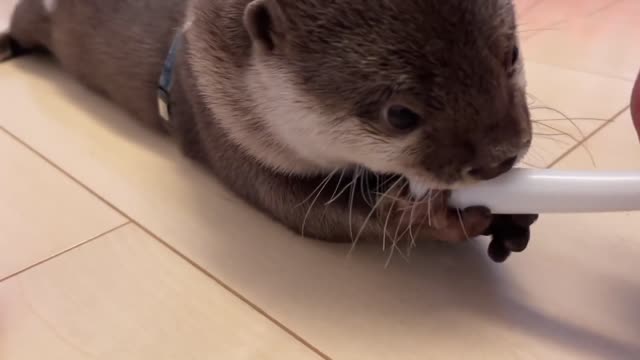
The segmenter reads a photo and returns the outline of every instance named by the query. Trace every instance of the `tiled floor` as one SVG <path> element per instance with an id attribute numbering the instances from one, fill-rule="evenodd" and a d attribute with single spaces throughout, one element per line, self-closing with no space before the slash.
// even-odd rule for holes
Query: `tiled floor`
<path id="1" fill-rule="evenodd" d="M 0 359 L 297 359 L 634 359 L 640 357 L 640 214 L 572 215 L 544 216 L 536 227 L 531 249 L 504 265 L 491 265 L 482 254 L 484 243 L 456 249 L 426 246 L 414 253 L 409 264 L 399 260 L 384 270 L 385 255 L 365 247 L 347 262 L 345 247 L 301 240 L 234 198 L 206 173 L 182 157 L 171 143 L 136 126 L 127 116 L 79 86 L 45 60 L 26 58 L 0 65 L 0 257 Z M 632 132 L 628 104 L 632 81 L 640 65 L 640 0 L 518 0 L 522 32 L 538 138 L 527 164 L 540 167 L 640 170 L 640 145 Z M 0 3 L 0 29 L 7 16 L 8 0 Z M 570 135 L 556 136 L 554 127 Z"/>

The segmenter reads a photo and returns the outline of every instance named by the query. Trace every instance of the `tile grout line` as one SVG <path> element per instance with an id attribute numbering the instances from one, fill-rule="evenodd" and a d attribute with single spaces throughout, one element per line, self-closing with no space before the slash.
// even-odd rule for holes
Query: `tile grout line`
<path id="1" fill-rule="evenodd" d="M 611 80 L 623 81 L 633 83 L 634 79 L 625 77 L 624 75 L 618 75 L 610 74 L 602 72 L 580 69 L 576 67 L 561 65 L 555 63 L 551 63 L 542 61 L 538 61 L 534 59 L 526 59 L 526 63 L 531 63 L 537 65 L 546 66 L 566 71 L 577 73 L 581 75 L 587 75 L 594 76 Z"/>
<path id="2" fill-rule="evenodd" d="M 585 137 L 579 142 L 573 146 L 548 165 L 546 168 L 552 168 L 566 158 L 576 150 L 582 146 L 586 146 L 586 142 L 587 142 L 597 135 L 608 126 L 617 119 L 630 109 L 630 105 L 626 105 L 624 108 L 616 113 L 591 133 Z"/>
<path id="3" fill-rule="evenodd" d="M 296 333 L 274 317 L 269 314 L 264 310 L 234 289 L 225 283 L 206 269 L 185 255 L 180 252 L 170 244 L 146 228 L 136 223 L 134 223 L 150 236 L 157 240 L 172 252 L 179 257 L 198 270 L 235 296 L 255 311 L 274 324 L 279 328 L 320 357 L 325 360 L 332 360 L 328 355 Z"/>
<path id="4" fill-rule="evenodd" d="M 53 256 L 56 257 L 62 255 L 91 241 L 99 237 L 121 228 L 129 224 L 135 225 L 152 238 L 159 242 L 173 253 L 182 259 L 246 304 L 252 309 L 274 324 L 301 344 L 309 349 L 321 358 L 325 360 L 332 360 L 328 355 L 296 333 L 281 322 L 227 284 L 200 265 L 182 253 L 166 241 L 99 194 L 84 183 L 23 140 L 0 124 L 0 130 L 24 146 L 51 166 L 66 176 L 78 185 L 111 208 L 113 210 L 128 220 L 128 222 L 97 237 L 86 241 L 71 248 L 62 253 Z M 8 277 L 4 279 L 0 279 L 0 282 L 24 272 L 42 263 L 41 262 Z"/>
<path id="5" fill-rule="evenodd" d="M 547 24 L 546 26 L 554 27 L 560 25 L 565 25 L 570 23 L 576 20 L 586 20 L 606 11 L 624 0 L 611 0 L 603 6 L 601 6 L 593 11 L 589 12 L 582 17 L 574 19 L 569 19 L 565 17 L 564 19 Z M 524 39 L 524 42 L 536 37 L 541 32 L 537 32 Z M 535 3 L 528 8 L 533 9 L 546 0 L 540 0 Z M 559 31 L 563 29 L 557 27 L 555 30 Z M 518 28 L 520 25 L 518 22 Z"/>
<path id="6" fill-rule="evenodd" d="M 48 262 L 52 260 L 56 259 L 96 240 L 119 230 L 123 228 L 128 225 L 133 224 L 129 221 L 127 221 L 115 227 L 105 231 L 99 234 L 79 243 L 57 253 L 37 262 L 0 279 L 0 284 L 5 281 L 16 277 L 24 273 Z"/>

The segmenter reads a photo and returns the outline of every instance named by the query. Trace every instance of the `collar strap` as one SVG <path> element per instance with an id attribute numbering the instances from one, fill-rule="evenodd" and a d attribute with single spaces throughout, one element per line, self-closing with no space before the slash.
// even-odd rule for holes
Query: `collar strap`
<path id="1" fill-rule="evenodd" d="M 171 91 L 173 86 L 174 80 L 175 64 L 176 66 L 177 55 L 183 43 L 183 36 L 182 32 L 178 32 L 174 37 L 168 54 L 165 59 L 158 84 L 157 93 L 158 112 L 164 123 L 170 130 L 171 127 Z"/>

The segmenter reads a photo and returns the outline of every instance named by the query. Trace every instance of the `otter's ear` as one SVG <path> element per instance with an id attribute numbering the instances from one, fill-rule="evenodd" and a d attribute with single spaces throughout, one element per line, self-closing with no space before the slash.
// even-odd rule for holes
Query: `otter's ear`
<path id="1" fill-rule="evenodd" d="M 244 25 L 254 42 L 262 49 L 270 52 L 274 51 L 280 45 L 284 39 L 284 31 L 285 21 L 280 7 L 276 0 L 254 0 L 246 7 L 244 15 Z"/>

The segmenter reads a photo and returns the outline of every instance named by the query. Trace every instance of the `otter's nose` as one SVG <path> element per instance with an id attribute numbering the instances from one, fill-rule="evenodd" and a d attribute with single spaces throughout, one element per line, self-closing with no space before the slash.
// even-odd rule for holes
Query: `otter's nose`
<path id="1" fill-rule="evenodd" d="M 499 176 L 507 172 L 512 169 L 515 164 L 517 160 L 517 156 L 514 156 L 503 161 L 499 163 L 488 164 L 476 167 L 471 168 L 468 172 L 470 176 L 478 180 L 489 180 Z"/>

